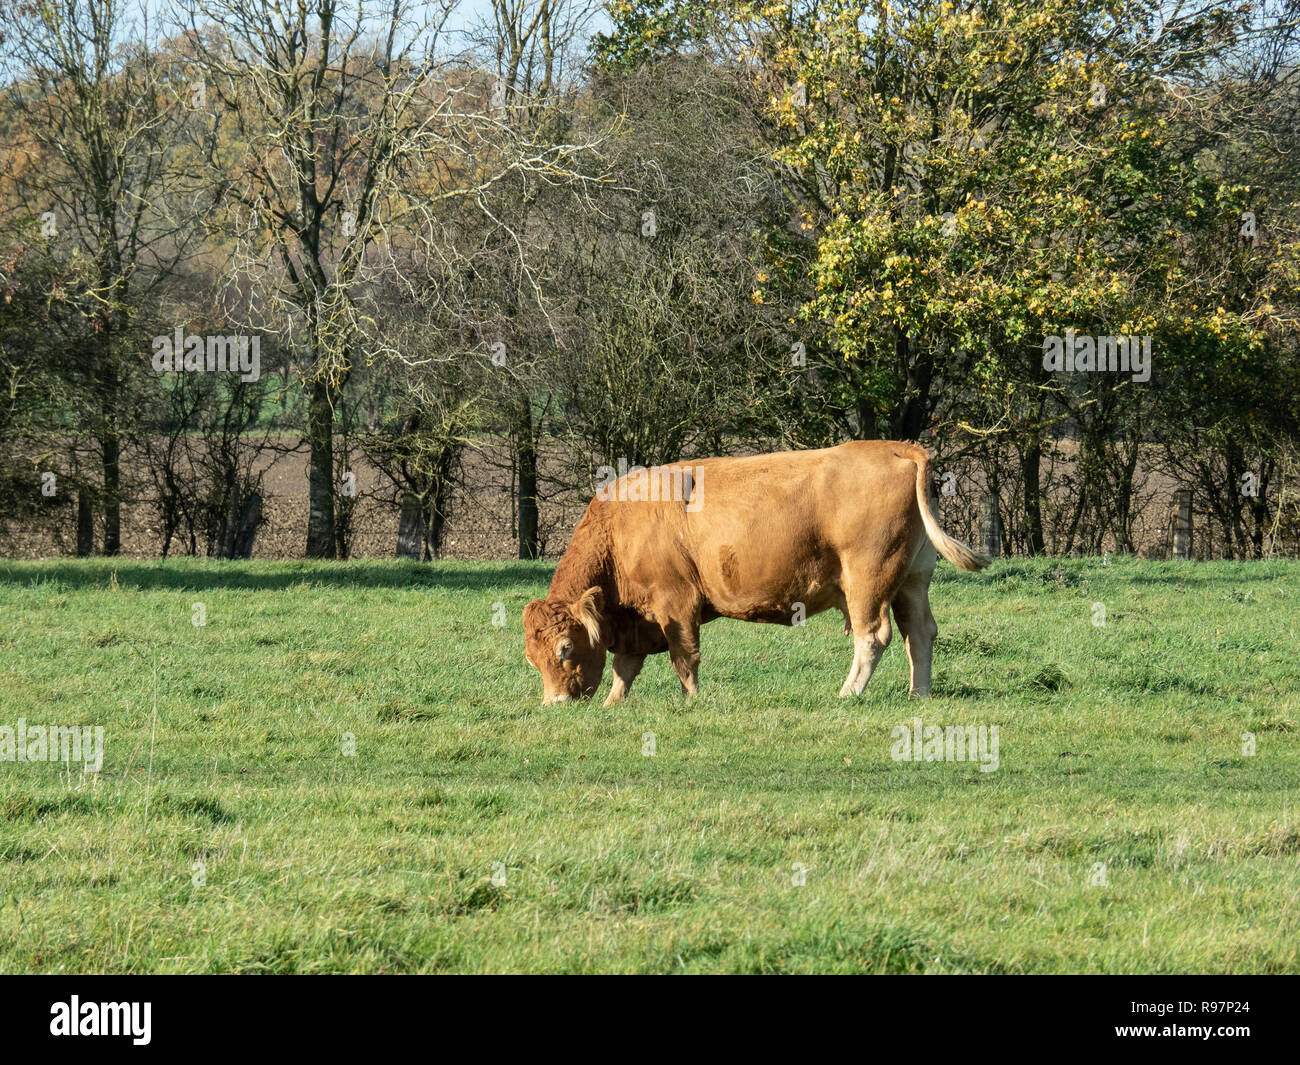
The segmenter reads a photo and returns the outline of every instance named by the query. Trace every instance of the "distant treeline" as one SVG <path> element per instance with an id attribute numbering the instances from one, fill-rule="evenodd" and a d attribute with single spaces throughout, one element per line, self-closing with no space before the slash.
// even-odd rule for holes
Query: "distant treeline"
<path id="1" fill-rule="evenodd" d="M 78 554 L 120 552 L 124 507 L 147 505 L 162 532 L 159 551 L 238 557 L 254 549 L 269 457 L 300 450 L 310 474 L 304 555 L 345 558 L 362 494 L 400 512 L 398 551 L 438 557 L 453 506 L 474 506 L 463 475 L 471 451 L 509 483 L 518 556 L 537 558 L 549 509 L 595 490 L 599 469 L 761 449 L 826 446 L 851 438 L 918 439 L 938 455 L 939 493 L 1004 554 L 1151 552 L 1151 540 L 1195 528 L 1195 554 L 1245 558 L 1300 551 L 1300 0 L 1177 7 L 1155 0 L 943 0 L 766 2 L 493 0 L 474 24 L 449 0 L 177 0 L 147 20 L 129 0 L 15 0 L 0 12 L 0 536 L 47 522 L 74 527 Z M 380 474 L 359 490 L 358 467 Z"/>

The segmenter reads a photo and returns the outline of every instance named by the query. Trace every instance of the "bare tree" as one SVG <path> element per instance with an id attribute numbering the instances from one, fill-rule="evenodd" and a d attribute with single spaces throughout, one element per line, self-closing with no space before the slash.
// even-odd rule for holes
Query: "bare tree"
<path id="1" fill-rule="evenodd" d="M 226 163 L 230 223 L 237 242 L 231 275 L 253 278 L 253 300 L 267 328 L 277 330 L 286 346 L 301 351 L 308 402 L 310 465 L 307 555 L 332 558 L 336 553 L 338 462 L 333 443 L 336 406 L 357 357 L 404 357 L 378 327 L 369 296 L 387 271 L 420 272 L 420 264 L 457 258 L 461 250 L 444 246 L 439 215 L 461 199 L 485 208 L 495 189 L 513 175 L 529 173 L 562 182 L 581 146 L 540 143 L 514 130 L 463 56 L 451 52 L 446 27 L 457 0 L 393 0 L 380 13 L 369 13 L 363 0 L 319 0 L 289 5 L 275 0 L 189 0 L 192 37 L 202 71 L 220 107 L 233 123 L 238 154 Z"/>
<path id="2" fill-rule="evenodd" d="M 123 0 L 52 0 L 42 3 L 8 5 L 0 13 L 5 63 L 12 67 L 11 102 L 26 116 L 24 131 L 34 162 L 12 174 L 20 203 L 41 217 L 44 237 L 93 264 L 83 288 L 73 296 L 82 316 L 84 361 L 76 369 L 78 395 L 86 405 L 102 474 L 103 552 L 117 555 L 121 545 L 122 449 L 130 377 L 147 365 L 146 350 L 131 323 L 136 312 L 150 304 L 178 264 L 191 254 L 201 232 L 194 219 L 203 206 L 192 176 L 175 150 L 189 116 L 172 83 L 170 65 L 150 47 L 150 28 L 144 14 L 132 19 Z"/>

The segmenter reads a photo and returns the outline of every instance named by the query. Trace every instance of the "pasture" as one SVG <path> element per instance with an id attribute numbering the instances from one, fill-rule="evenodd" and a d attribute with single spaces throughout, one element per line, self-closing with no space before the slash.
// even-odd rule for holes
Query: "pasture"
<path id="1" fill-rule="evenodd" d="M 837 612 L 789 629 L 718 620 L 703 629 L 702 695 L 685 703 L 665 656 L 652 657 L 627 702 L 602 710 L 611 674 L 593 703 L 540 707 L 540 677 L 523 663 L 522 606 L 545 591 L 552 567 L 525 563 L 94 561 L 0 562 L 0 725 L 103 725 L 105 757 L 97 775 L 72 764 L 0 761 L 0 972 L 1300 972 L 1300 563 L 1165 563 L 1115 559 L 1001 561 L 977 576 L 940 564 L 931 596 L 939 628 L 932 698 L 908 700 L 906 655 L 897 634 L 863 698 L 837 699 L 852 653 Z M 919 718 L 926 724 L 999 726 L 999 765 L 991 773 L 970 762 L 894 761 L 891 730 Z"/>

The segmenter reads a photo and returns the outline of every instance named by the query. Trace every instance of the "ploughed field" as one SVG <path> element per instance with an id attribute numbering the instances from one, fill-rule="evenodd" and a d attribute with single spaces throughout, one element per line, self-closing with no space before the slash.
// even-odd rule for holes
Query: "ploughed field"
<path id="1" fill-rule="evenodd" d="M 603 710 L 610 670 L 595 702 L 540 707 L 540 677 L 523 662 L 522 607 L 548 585 L 549 565 L 517 563 L 94 561 L 0 562 L 0 972 L 490 972 L 1300 972 L 1300 564 L 1042 560 L 1001 562 L 975 576 L 941 563 L 930 595 L 939 627 L 932 698 L 908 700 L 906 652 L 897 633 L 863 698 L 837 699 L 852 653 L 837 612 L 792 629 L 719 620 L 703 628 L 702 695 L 687 704 L 664 655 L 651 658 L 627 702 Z"/>

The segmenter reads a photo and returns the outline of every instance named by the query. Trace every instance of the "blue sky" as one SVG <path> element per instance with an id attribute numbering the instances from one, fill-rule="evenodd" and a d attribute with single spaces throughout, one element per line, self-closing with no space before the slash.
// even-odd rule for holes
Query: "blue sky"
<path id="1" fill-rule="evenodd" d="M 458 28 L 462 26 L 471 25 L 488 11 L 490 6 L 489 0 L 462 0 L 451 25 Z M 596 32 L 607 27 L 609 23 L 602 12 L 592 21 L 591 32 Z"/>
<path id="2" fill-rule="evenodd" d="M 181 0 L 122 0 L 119 30 L 121 36 L 127 38 L 134 37 L 138 29 L 141 13 L 148 17 L 150 25 L 149 37 L 156 42 L 160 37 L 169 36 L 176 31 L 176 17 L 168 15 L 177 9 Z M 467 30 L 490 12 L 490 0 L 461 0 L 448 27 L 452 32 Z M 610 23 L 601 10 L 593 17 L 588 26 L 588 33 L 594 33 L 607 28 Z M 392 0 L 363 0 L 363 10 L 380 15 Z M 0 63 L 0 85 L 5 84 L 14 73 L 8 63 Z M 443 47 L 448 51 L 457 51 L 468 43 L 454 38 L 443 42 Z M 10 4 L 13 0 L 0 0 L 0 4 Z M 345 7 L 353 0 L 345 0 Z"/>
<path id="3" fill-rule="evenodd" d="M 452 30 L 462 30 L 472 25 L 490 10 L 490 0 L 461 0 L 449 25 Z M 165 13 L 172 5 L 172 0 L 137 0 L 150 15 L 151 19 L 161 13 Z M 592 22 L 593 32 L 609 25 L 602 13 Z M 370 0 L 369 6 L 378 13 L 384 6 L 383 0 Z M 132 6 L 128 0 L 128 8 Z"/>

